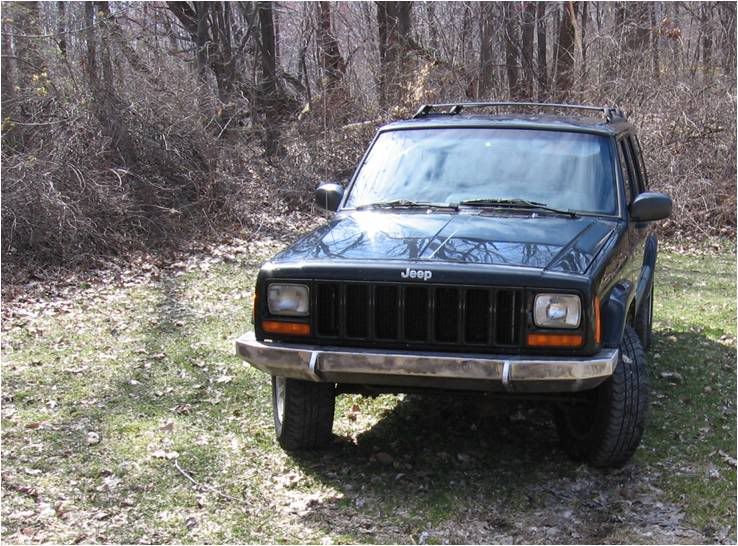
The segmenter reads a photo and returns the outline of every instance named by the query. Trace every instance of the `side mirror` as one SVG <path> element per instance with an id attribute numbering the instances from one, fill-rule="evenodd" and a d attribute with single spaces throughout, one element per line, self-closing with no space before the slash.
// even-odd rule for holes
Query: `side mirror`
<path id="1" fill-rule="evenodd" d="M 644 222 L 660 220 L 664 219 L 670 216 L 672 211 L 672 199 L 667 195 L 662 193 L 652 192 L 646 192 L 637 196 L 629 206 L 630 215 L 633 220 L 639 222 Z"/>
<path id="2" fill-rule="evenodd" d="M 317 188 L 315 192 L 316 203 L 321 208 L 330 211 L 336 211 L 344 195 L 344 189 L 340 184 L 334 183 L 324 183 Z"/>

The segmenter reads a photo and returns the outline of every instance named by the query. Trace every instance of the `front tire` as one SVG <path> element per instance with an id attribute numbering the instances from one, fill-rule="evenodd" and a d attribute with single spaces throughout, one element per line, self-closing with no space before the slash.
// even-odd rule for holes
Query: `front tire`
<path id="1" fill-rule="evenodd" d="M 335 406 L 335 386 L 331 383 L 320 383 L 272 376 L 272 401 L 275 431 L 279 444 L 286 450 L 290 451 L 319 449 L 329 444 L 331 440 Z"/>
<path id="2" fill-rule="evenodd" d="M 584 394 L 581 405 L 558 405 L 555 411 L 555 421 L 562 447 L 573 459 L 586 461 L 597 467 L 620 467 L 631 458 L 639 444 L 643 433 L 649 398 L 649 387 L 643 347 L 637 334 L 631 327 L 626 327 L 621 341 L 619 362 L 612 376 L 604 383 L 592 391 Z"/>

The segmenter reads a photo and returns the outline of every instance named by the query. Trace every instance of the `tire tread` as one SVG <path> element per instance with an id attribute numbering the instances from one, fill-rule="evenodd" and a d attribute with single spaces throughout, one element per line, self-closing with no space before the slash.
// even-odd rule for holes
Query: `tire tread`
<path id="1" fill-rule="evenodd" d="M 646 366 L 646 357 L 638 335 L 633 328 L 627 326 L 624 332 L 620 347 L 621 354 L 617 367 L 609 380 L 599 387 L 597 402 L 593 409 L 595 413 L 592 429 L 585 437 L 575 437 L 566 424 L 565 411 L 582 411 L 570 409 L 557 409 L 556 418 L 557 428 L 564 448 L 574 459 L 583 459 L 597 467 L 615 467 L 622 466 L 632 457 L 640 442 L 643 433 L 649 400 L 649 384 Z"/>
<path id="2" fill-rule="evenodd" d="M 332 429 L 335 407 L 335 386 L 331 383 L 317 383 L 292 379 L 286 379 L 285 389 L 285 405 L 281 429 L 278 433 L 278 441 L 285 450 L 312 450 L 321 448 L 330 443 L 332 436 Z"/>

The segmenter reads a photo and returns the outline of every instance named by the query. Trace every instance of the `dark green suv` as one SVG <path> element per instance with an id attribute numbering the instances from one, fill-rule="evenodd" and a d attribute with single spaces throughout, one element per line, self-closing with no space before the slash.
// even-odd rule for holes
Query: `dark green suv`
<path id="1" fill-rule="evenodd" d="M 274 419 L 278 440 L 285 449 L 313 449 L 330 442 L 336 394 L 344 393 L 414 392 L 435 389 L 550 397 L 563 446 L 573 456 L 600 466 L 622 465 L 633 455 L 643 432 L 649 392 L 644 351 L 650 343 L 657 242 L 652 222 L 670 216 L 671 198 L 650 191 L 636 131 L 618 108 L 522 103 L 424 105 L 413 118 L 381 127 L 347 187 L 327 183 L 316 190 L 319 205 L 336 213 L 331 221 L 305 236 L 265 264 L 257 277 L 253 332 L 237 340 L 237 351 L 244 359 L 272 376 Z"/>

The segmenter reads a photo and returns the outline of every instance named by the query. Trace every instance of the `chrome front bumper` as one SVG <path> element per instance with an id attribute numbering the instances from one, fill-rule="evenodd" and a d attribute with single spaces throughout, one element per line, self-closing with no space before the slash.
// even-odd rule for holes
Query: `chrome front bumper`
<path id="1" fill-rule="evenodd" d="M 398 351 L 258 342 L 252 332 L 236 340 L 236 353 L 256 368 L 272 375 L 312 381 L 375 385 L 523 392 L 571 392 L 594 388 L 611 376 L 617 365 L 619 353 L 617 349 L 606 349 L 591 357 L 545 357 Z"/>

